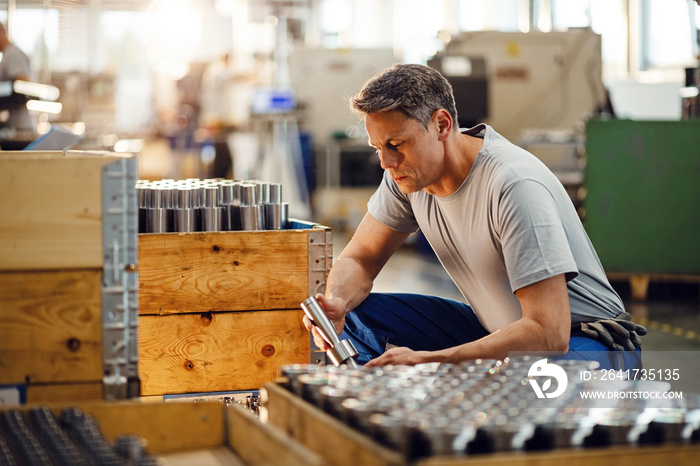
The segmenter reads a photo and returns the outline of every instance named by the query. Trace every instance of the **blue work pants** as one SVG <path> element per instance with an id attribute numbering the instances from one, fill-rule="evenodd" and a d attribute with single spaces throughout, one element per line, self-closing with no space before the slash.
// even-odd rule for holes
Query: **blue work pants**
<path id="1" fill-rule="evenodd" d="M 372 293 L 357 308 L 346 316 L 346 324 L 340 339 L 350 339 L 358 350 L 358 363 L 363 364 L 383 353 L 388 346 L 404 346 L 416 351 L 434 351 L 464 344 L 482 338 L 490 333 L 483 327 L 469 305 L 458 301 L 426 295 L 399 293 Z M 600 342 L 589 338 L 576 336 L 570 339 L 569 352 L 560 359 L 597 360 L 600 364 L 599 369 L 621 369 L 641 367 L 641 353 L 613 352 Z"/>

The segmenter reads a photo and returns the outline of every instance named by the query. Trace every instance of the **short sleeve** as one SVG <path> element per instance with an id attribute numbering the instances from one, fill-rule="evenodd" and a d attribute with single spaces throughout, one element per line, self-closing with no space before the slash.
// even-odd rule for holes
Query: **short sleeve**
<path id="1" fill-rule="evenodd" d="M 403 233 L 412 233 L 418 230 L 418 225 L 413 212 L 410 201 L 406 195 L 402 193 L 390 176 L 385 172 L 381 183 L 377 191 L 373 194 L 368 203 L 368 210 L 371 215 L 383 224 L 396 231 Z"/>
<path id="2" fill-rule="evenodd" d="M 520 179 L 505 190 L 498 203 L 498 231 L 501 241 L 506 268 L 513 291 L 557 275 L 565 274 L 568 282 L 578 275 L 578 271 L 557 204 L 548 189 L 540 183 L 529 179 Z"/>

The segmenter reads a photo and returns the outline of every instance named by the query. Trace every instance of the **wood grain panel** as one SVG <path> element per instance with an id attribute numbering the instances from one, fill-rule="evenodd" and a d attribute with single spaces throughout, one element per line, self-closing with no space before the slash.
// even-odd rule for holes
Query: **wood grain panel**
<path id="1" fill-rule="evenodd" d="M 26 383 L 102 381 L 101 270 L 72 270 L 68 271 L 56 271 L 0 273 L 0 366 L 0 384 Z"/>
<path id="2" fill-rule="evenodd" d="M 102 400 L 104 395 L 102 382 L 99 381 L 95 382 L 59 384 L 31 385 L 27 387 L 27 404 L 44 403 L 64 402 L 73 401 L 71 402 L 90 400 Z"/>
<path id="3" fill-rule="evenodd" d="M 105 164 L 115 161 L 118 157 L 101 154 L 83 154 L 74 153 L 65 157 L 62 152 L 11 152 L 0 155 L 0 251 L 0 270 L 28 270 L 70 268 L 101 268 L 103 263 L 102 230 L 102 169 Z"/>
<path id="4" fill-rule="evenodd" d="M 386 466 L 407 464 L 404 456 L 375 442 L 369 437 L 349 427 L 337 419 L 318 409 L 275 383 L 268 383 L 260 390 L 267 419 L 270 424 L 279 428 L 292 438 L 310 450 L 324 457 L 328 465 L 339 466 Z"/>
<path id="5" fill-rule="evenodd" d="M 286 435 L 278 428 L 274 426 L 261 424 L 259 418 L 244 408 L 234 404 L 227 411 L 227 432 L 228 444 L 247 464 L 262 465 L 309 466 L 319 466 L 328 464 L 322 457 L 305 448 Z"/>
<path id="6" fill-rule="evenodd" d="M 284 230 L 280 231 L 148 234 L 139 234 L 139 300 L 140 314 L 166 314 L 192 312 L 298 308 L 302 301 L 308 297 L 308 232 L 303 230 Z"/>
<path id="7" fill-rule="evenodd" d="M 684 465 L 696 464 L 700 449 L 699 445 L 673 445 L 673 446 L 617 447 L 590 449 L 583 450 L 579 449 L 557 450 L 548 452 L 506 453 L 501 453 L 468 457 L 454 457 L 438 456 L 415 462 L 415 466 L 524 466 L 595 466 L 604 465 L 627 466 L 657 466 L 661 464 Z"/>
<path id="8" fill-rule="evenodd" d="M 105 437 L 112 443 L 121 435 L 134 434 L 146 440 L 149 453 L 156 454 L 225 445 L 225 414 L 222 404 L 217 402 L 207 403 L 137 403 L 128 402 L 84 404 L 79 405 L 83 411 L 95 416 Z"/>
<path id="9" fill-rule="evenodd" d="M 143 396 L 182 393 L 211 392 L 259 389 L 263 384 L 277 377 L 279 367 L 286 364 L 309 363 L 309 336 L 302 323 L 303 311 L 297 310 L 184 314 L 139 316 L 139 373 L 141 380 L 141 392 Z"/>

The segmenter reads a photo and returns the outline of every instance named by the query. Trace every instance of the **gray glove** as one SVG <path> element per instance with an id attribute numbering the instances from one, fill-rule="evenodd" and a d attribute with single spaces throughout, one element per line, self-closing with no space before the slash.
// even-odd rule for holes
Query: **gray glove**
<path id="1" fill-rule="evenodd" d="M 639 337 L 647 334 L 646 328 L 631 321 L 631 315 L 626 311 L 614 318 L 576 324 L 572 328 L 571 336 L 584 336 L 601 342 L 611 349 L 619 351 L 633 351 L 637 348 L 641 348 L 641 338 Z"/>

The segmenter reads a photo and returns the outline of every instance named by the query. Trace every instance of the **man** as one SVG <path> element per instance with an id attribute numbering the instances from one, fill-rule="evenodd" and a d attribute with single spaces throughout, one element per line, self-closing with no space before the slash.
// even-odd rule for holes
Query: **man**
<path id="1" fill-rule="evenodd" d="M 31 69 L 29 59 L 23 51 L 10 42 L 4 25 L 0 22 L 0 52 L 2 52 L 2 59 L 0 62 L 0 81 L 14 81 L 16 80 L 31 81 Z M 35 127 L 32 119 L 27 109 L 25 101 L 19 101 L 9 109 L 9 116 L 4 125 L 22 131 L 34 131 Z"/>
<path id="2" fill-rule="evenodd" d="M 620 299 L 606 279 L 604 271 L 567 194 L 558 179 L 534 156 L 514 145 L 483 124 L 461 132 L 455 125 L 457 114 L 451 86 L 436 70 L 420 65 L 395 65 L 369 80 L 350 105 L 364 118 L 370 144 L 376 149 L 385 173 L 382 183 L 368 203 L 368 213 L 329 273 L 325 295 L 316 297 L 342 337 L 351 339 L 360 352 L 358 360 L 368 366 L 438 362 L 456 363 L 477 358 L 505 358 L 510 351 L 567 353 L 567 357 L 588 359 L 582 351 L 635 350 L 645 329 L 630 322 Z M 420 295 L 370 293 L 374 278 L 408 235 L 419 228 L 470 305 L 450 300 Z M 306 317 L 305 322 L 320 348 L 329 348 Z M 602 366 L 617 368 L 617 362 L 605 356 Z"/>

